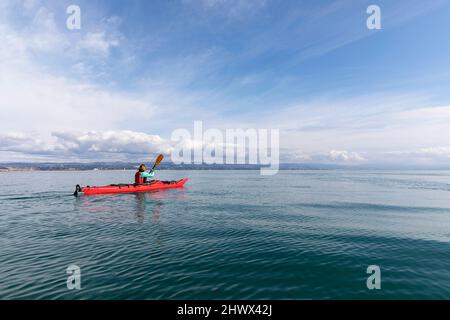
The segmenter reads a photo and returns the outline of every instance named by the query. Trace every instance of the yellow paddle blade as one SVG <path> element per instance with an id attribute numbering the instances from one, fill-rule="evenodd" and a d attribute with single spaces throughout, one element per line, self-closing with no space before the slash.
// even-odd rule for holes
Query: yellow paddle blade
<path id="1" fill-rule="evenodd" d="M 155 164 L 155 166 L 157 166 L 161 163 L 164 158 L 165 157 L 161 154 L 160 153 L 156 159 Z"/>

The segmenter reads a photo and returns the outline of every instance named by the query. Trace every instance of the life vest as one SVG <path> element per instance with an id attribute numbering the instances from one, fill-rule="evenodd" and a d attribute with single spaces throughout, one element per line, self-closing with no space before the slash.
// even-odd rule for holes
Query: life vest
<path id="1" fill-rule="evenodd" d="M 139 172 L 136 172 L 135 177 L 135 184 L 142 184 L 146 183 L 147 178 L 143 178 L 141 175 L 141 172 L 137 171 Z"/>

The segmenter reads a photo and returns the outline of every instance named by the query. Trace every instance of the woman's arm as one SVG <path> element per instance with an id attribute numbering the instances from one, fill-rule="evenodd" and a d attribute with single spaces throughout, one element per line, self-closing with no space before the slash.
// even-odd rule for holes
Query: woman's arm
<path id="1" fill-rule="evenodd" d="M 145 178 L 149 178 L 154 177 L 155 173 L 153 172 L 148 173 L 150 172 L 141 172 L 141 177 Z"/>

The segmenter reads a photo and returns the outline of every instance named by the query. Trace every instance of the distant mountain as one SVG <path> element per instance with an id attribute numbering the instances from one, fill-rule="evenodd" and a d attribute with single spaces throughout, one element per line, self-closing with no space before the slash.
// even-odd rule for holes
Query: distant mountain
<path id="1" fill-rule="evenodd" d="M 120 162 L 102 162 L 80 163 L 75 162 L 57 163 L 50 162 L 28 163 L 14 162 L 16 163 L 0 163 L 0 169 L 7 170 L 32 170 L 39 171 L 80 170 L 135 170 L 140 163 Z M 207 164 L 173 164 L 171 161 L 160 164 L 159 169 L 166 170 L 259 170 L 262 165 L 240 164 L 215 164 L 211 165 Z M 333 165 L 309 164 L 280 164 L 280 170 L 297 170 L 332 169 L 341 168 L 341 167 Z M 152 164 L 148 163 L 148 167 Z"/>
<path id="2" fill-rule="evenodd" d="M 59 163 L 53 162 L 37 162 L 33 163 L 23 162 L 15 162 L 13 163 L 0 163 L 0 171 L 16 170 L 53 171 L 58 171 L 109 170 L 136 170 L 140 162 L 133 163 L 129 162 L 92 162 L 88 163 L 70 162 Z M 343 165 L 331 164 L 309 163 L 283 163 L 279 165 L 279 170 L 449 170 L 450 167 L 434 168 L 406 166 L 384 165 Z M 184 164 L 178 165 L 166 160 L 159 167 L 159 169 L 166 170 L 258 170 L 262 167 L 261 165 L 239 164 L 212 164 L 214 165 L 203 164 L 199 165 L 195 164 Z M 147 165 L 150 167 L 152 163 L 148 162 Z"/>

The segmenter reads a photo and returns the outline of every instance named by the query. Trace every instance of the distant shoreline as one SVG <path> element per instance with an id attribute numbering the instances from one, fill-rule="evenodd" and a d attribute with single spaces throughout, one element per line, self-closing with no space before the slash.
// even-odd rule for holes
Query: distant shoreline
<path id="1" fill-rule="evenodd" d="M 96 170 L 92 169 L 0 169 L 0 173 L 5 172 L 3 173 L 10 172 L 82 172 L 95 171 L 93 172 L 102 171 L 133 171 L 137 170 L 132 168 L 120 169 L 112 168 L 110 169 L 100 169 Z M 233 170 L 237 171 L 248 170 L 259 170 L 259 168 L 226 168 L 228 169 L 210 168 L 206 169 L 204 168 L 200 169 L 186 168 L 161 168 L 157 171 L 197 171 L 229 171 Z M 282 170 L 287 170 L 285 169 L 279 169 Z M 317 170 L 319 169 L 314 169 Z"/>
<path id="2" fill-rule="evenodd" d="M 352 171 L 356 172 L 361 171 L 395 171 L 399 172 L 406 171 L 450 171 L 450 169 L 446 168 L 433 168 L 435 169 L 427 168 L 359 168 L 350 167 L 346 168 L 279 168 L 279 171 Z M 90 169 L 0 169 L 0 173 L 38 172 L 87 172 L 110 171 L 135 171 L 135 169 L 116 169 L 112 168 L 110 169 L 100 169 L 96 170 Z M 196 168 L 198 169 L 191 168 L 162 168 L 157 171 L 250 171 L 255 171 L 260 169 L 258 168 L 226 168 L 228 169 L 210 168 L 207 169 L 203 168 Z"/>
<path id="3" fill-rule="evenodd" d="M 92 171 L 119 171 L 136 170 L 140 162 L 94 162 L 88 163 L 66 162 L 4 162 L 0 164 L 0 173 L 5 172 L 22 172 L 45 171 L 73 172 Z M 450 166 L 434 167 L 403 166 L 391 164 L 369 165 L 331 164 L 315 163 L 279 163 L 278 171 L 291 170 L 302 170 L 306 171 L 315 170 L 347 170 L 356 171 L 373 170 L 378 171 L 382 170 L 397 171 L 418 171 L 422 170 L 433 171 L 446 171 L 450 170 Z M 200 171 L 207 170 L 259 170 L 267 166 L 255 164 L 175 164 L 169 161 L 161 164 L 157 170 L 196 170 Z"/>
<path id="4" fill-rule="evenodd" d="M 133 171 L 137 170 L 128 168 L 126 169 L 100 169 L 96 170 L 92 169 L 0 169 L 0 173 L 15 172 L 82 172 L 95 171 L 93 172 L 102 171 Z M 234 171 L 253 170 L 251 171 L 259 170 L 259 168 L 255 169 L 256 168 L 233 168 L 223 169 L 213 168 L 207 169 L 177 168 L 162 168 L 157 171 L 229 171 L 236 170 Z M 300 169 L 280 169 L 281 170 L 300 170 Z M 315 170 L 321 170 L 319 169 L 313 169 Z M 306 169 L 308 170 L 312 170 L 312 169 Z M 301 169 L 302 170 L 307 170 L 305 169 Z"/>

